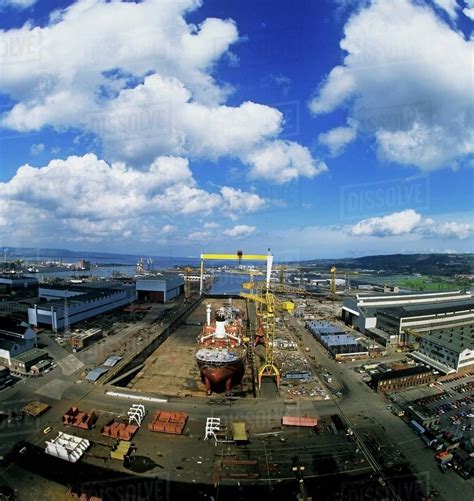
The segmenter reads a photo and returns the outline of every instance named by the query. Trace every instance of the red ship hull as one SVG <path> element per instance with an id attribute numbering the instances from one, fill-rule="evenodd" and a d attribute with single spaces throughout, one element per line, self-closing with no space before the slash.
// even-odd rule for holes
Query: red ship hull
<path id="1" fill-rule="evenodd" d="M 242 359 L 234 363 L 221 366 L 214 366 L 197 362 L 200 369 L 202 379 L 206 386 L 207 393 L 209 394 L 213 391 L 219 393 L 224 391 L 229 393 L 233 387 L 241 382 L 244 374 L 244 361 Z"/>

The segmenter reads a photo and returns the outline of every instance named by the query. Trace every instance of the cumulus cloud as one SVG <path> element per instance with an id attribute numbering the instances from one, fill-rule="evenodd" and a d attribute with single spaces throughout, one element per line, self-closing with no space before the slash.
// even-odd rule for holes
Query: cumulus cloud
<path id="1" fill-rule="evenodd" d="M 354 141 L 357 135 L 356 127 L 348 126 L 346 127 L 337 127 L 330 130 L 324 133 L 321 133 L 318 137 L 318 141 L 329 149 L 330 156 L 336 156 L 340 154 L 350 142 Z"/>
<path id="2" fill-rule="evenodd" d="M 302 146 L 297 143 L 289 141 L 277 140 L 270 143 L 266 144 L 250 153 L 246 158 L 247 163 L 251 166 L 250 175 L 251 179 L 261 178 L 281 184 L 298 178 L 299 176 L 312 177 L 327 170 L 327 165 L 321 161 L 314 161 L 308 148 Z"/>
<path id="3" fill-rule="evenodd" d="M 240 238 L 247 237 L 251 235 L 256 232 L 256 227 L 254 226 L 242 225 L 237 225 L 232 228 L 224 230 L 223 233 L 225 235 L 234 238 Z"/>
<path id="4" fill-rule="evenodd" d="M 474 119 L 472 95 L 472 54 L 474 42 L 464 38 L 461 31 L 452 28 L 438 17 L 431 7 L 406 0 L 373 0 L 369 5 L 355 13 L 344 26 L 344 36 L 340 43 L 341 48 L 346 54 L 343 64 L 332 69 L 326 78 L 320 85 L 309 106 L 314 114 L 327 113 L 344 106 L 348 109 L 348 118 L 357 120 L 359 133 L 374 137 L 381 157 L 397 163 L 414 165 L 426 170 L 453 165 L 474 152 Z M 443 1 L 444 8 L 455 13 L 454 2 Z"/>
<path id="5" fill-rule="evenodd" d="M 474 0 L 465 0 L 466 7 L 463 10 L 463 14 L 470 19 L 474 21 Z"/>
<path id="6" fill-rule="evenodd" d="M 402 211 L 379 217 L 373 217 L 362 220 L 355 224 L 350 230 L 350 234 L 354 236 L 373 236 L 380 237 L 413 234 L 415 233 L 420 235 L 424 238 L 459 239 L 465 239 L 471 236 L 474 228 L 471 224 L 455 222 L 435 222 L 432 218 L 423 219 L 421 215 L 412 209 Z"/>
<path id="7" fill-rule="evenodd" d="M 236 215 L 250 213 L 265 204 L 255 193 L 247 193 L 224 186 L 218 192 L 212 193 L 199 188 L 189 168 L 187 159 L 176 157 L 159 157 L 145 170 L 137 171 L 122 163 L 110 164 L 92 154 L 81 156 L 72 156 L 64 160 L 52 160 L 48 165 L 38 168 L 27 165 L 20 167 L 11 181 L 0 183 L 0 218 L 11 223 L 3 226 L 6 233 L 14 226 L 21 227 L 25 220 L 33 228 L 31 236 L 39 236 L 54 229 L 56 233 L 64 233 L 66 240 L 71 232 L 102 239 L 111 234 L 120 234 L 133 228 L 137 231 L 142 228 L 141 234 L 146 234 L 146 227 L 160 228 L 159 218 L 166 215 L 175 217 L 205 215 L 218 212 L 225 216 L 231 212 Z M 170 235 L 175 229 L 175 225 L 167 224 L 160 229 L 151 229 L 150 234 Z M 251 199 L 250 204 L 244 202 Z"/>
<path id="8" fill-rule="evenodd" d="M 37 3 L 38 0 L 0 0 L 0 9 L 3 7 L 13 7 L 19 9 L 26 9 L 32 6 Z"/>
<path id="9" fill-rule="evenodd" d="M 250 155 L 262 155 L 262 148 L 280 149 L 279 155 L 286 157 L 279 169 L 293 172 L 279 175 L 279 180 L 301 176 L 312 177 L 319 172 L 310 165 L 316 162 L 305 148 L 296 144 L 283 150 L 277 139 L 283 125 L 283 114 L 275 108 L 248 101 L 234 107 L 224 104 L 232 91 L 229 85 L 216 81 L 213 73 L 216 63 L 229 53 L 230 48 L 240 38 L 235 23 L 229 19 L 206 18 L 198 26 L 187 22 L 186 15 L 201 6 L 201 0 L 144 0 L 140 2 L 86 0 L 55 11 L 48 25 L 41 27 L 28 23 L 21 28 L 0 31 L 0 47 L 4 48 L 0 62 L 0 92 L 9 95 L 15 104 L 0 117 L 0 125 L 19 132 L 27 132 L 51 126 L 60 131 L 73 127 L 94 135 L 102 142 L 105 158 L 112 162 L 122 161 L 136 167 L 146 167 L 158 156 L 182 156 L 215 160 L 223 156 L 238 158 L 246 163 Z M 307 165 L 299 169 L 292 166 L 297 147 L 305 151 Z M 27 47 L 28 54 L 19 51 L 17 47 Z M 251 169 L 254 176 L 261 170 Z"/>
<path id="10" fill-rule="evenodd" d="M 421 221 L 421 215 L 416 213 L 413 209 L 403 211 L 380 217 L 373 217 L 362 220 L 352 227 L 351 231 L 352 235 L 370 235 L 379 236 L 398 235 L 412 232 L 417 227 Z"/>
<path id="11" fill-rule="evenodd" d="M 459 9 L 459 5 L 458 5 L 456 0 L 433 0 L 434 3 L 441 9 L 446 12 L 446 13 L 451 19 L 455 19 L 457 16 L 457 10 Z"/>

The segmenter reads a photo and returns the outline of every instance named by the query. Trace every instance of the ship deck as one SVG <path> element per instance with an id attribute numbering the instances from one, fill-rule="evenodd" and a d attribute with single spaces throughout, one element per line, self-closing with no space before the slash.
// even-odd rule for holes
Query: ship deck
<path id="1" fill-rule="evenodd" d="M 205 386 L 201 380 L 200 372 L 195 359 L 196 339 L 203 326 L 191 324 L 199 322 L 205 324 L 206 314 L 206 304 L 210 302 L 213 311 L 222 304 L 222 299 L 209 299 L 202 302 L 186 319 L 187 324 L 183 324 L 174 331 L 147 359 L 144 366 L 130 382 L 127 386 L 140 391 L 153 392 L 168 396 L 181 396 L 206 397 Z M 245 374 L 241 384 L 232 389 L 235 396 L 253 396 L 251 368 L 247 365 Z M 234 305 L 245 311 L 245 300 L 234 300 Z"/>

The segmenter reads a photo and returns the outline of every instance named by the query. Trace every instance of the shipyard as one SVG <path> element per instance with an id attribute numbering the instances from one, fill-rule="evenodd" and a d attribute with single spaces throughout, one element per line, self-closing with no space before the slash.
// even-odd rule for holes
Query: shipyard
<path id="1" fill-rule="evenodd" d="M 0 123 L 0 501 L 453 501 L 474 499 L 474 220 L 473 0 L 0 0 Z"/>
<path id="2" fill-rule="evenodd" d="M 240 252 L 234 254 L 201 255 L 201 267 L 159 271 L 137 262 L 134 279 L 116 277 L 100 282 L 38 284 L 14 307 L 3 301 L 2 353 L 5 363 L 1 410 L 4 438 L 0 452 L 5 467 L 1 478 L 8 486 L 23 471 L 44 482 L 46 491 L 112 500 L 128 490 L 129 499 L 141 499 L 147 490 L 165 498 L 198 491 L 204 500 L 219 488 L 222 496 L 244 496 L 278 485 L 278 498 L 288 499 L 303 487 L 324 496 L 364 496 L 374 492 L 381 497 L 405 499 L 409 492 L 421 497 L 447 499 L 445 472 L 449 461 L 455 464 L 449 478 L 449 492 L 462 492 L 471 473 L 468 459 L 472 423 L 473 365 L 451 366 L 432 358 L 430 340 L 442 339 L 438 330 L 404 328 L 395 343 L 393 327 L 383 327 L 389 307 L 396 311 L 415 300 L 422 303 L 422 313 L 435 303 L 441 312 L 472 306 L 470 294 L 386 292 L 371 293 L 334 267 L 313 279 L 314 273 L 291 264 L 274 265 L 271 253 L 247 256 Z M 468 319 L 451 317 L 451 332 L 472 344 L 472 312 Z M 37 483 L 22 482 L 22 495 L 33 495 Z M 422 470 L 406 460 L 415 455 L 424 458 Z M 36 295 L 47 298 L 49 317 L 42 312 L 45 302 L 33 303 Z M 22 354 L 7 352 L 14 335 Z M 102 305 L 99 314 L 91 314 L 83 304 Z M 444 418 L 444 395 L 449 395 L 450 418 Z"/>

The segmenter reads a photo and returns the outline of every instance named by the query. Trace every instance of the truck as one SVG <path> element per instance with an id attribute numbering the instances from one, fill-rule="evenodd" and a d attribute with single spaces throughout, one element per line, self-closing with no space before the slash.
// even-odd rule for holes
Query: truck
<path id="1" fill-rule="evenodd" d="M 419 424 L 416 420 L 411 420 L 410 422 L 410 426 L 416 434 L 420 435 L 425 432 L 425 428 Z"/>
<path id="2" fill-rule="evenodd" d="M 437 442 L 437 438 L 436 437 L 433 433 L 428 430 L 426 430 L 420 435 L 422 439 L 426 444 L 426 445 L 430 447 Z"/>
<path id="3" fill-rule="evenodd" d="M 400 406 L 394 403 L 391 406 L 391 410 L 396 416 L 400 417 L 404 416 L 405 412 Z"/>
<path id="4" fill-rule="evenodd" d="M 444 466 L 445 465 L 450 462 L 453 458 L 453 454 L 449 452 L 445 451 L 443 451 L 436 454 L 436 458 L 439 463 Z"/>

